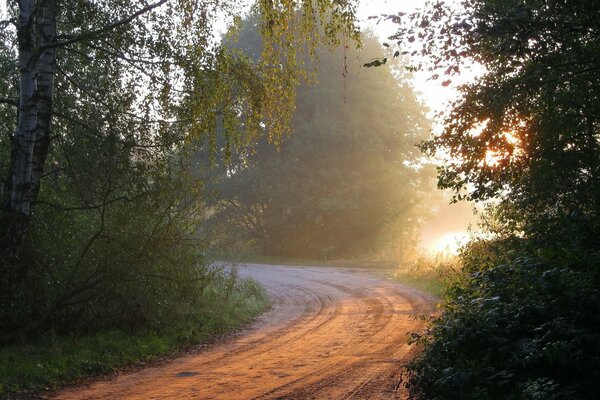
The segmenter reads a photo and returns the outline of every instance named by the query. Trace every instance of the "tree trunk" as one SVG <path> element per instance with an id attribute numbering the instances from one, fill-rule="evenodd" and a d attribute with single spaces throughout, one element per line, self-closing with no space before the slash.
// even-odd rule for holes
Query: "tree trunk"
<path id="1" fill-rule="evenodd" d="M 20 13 L 17 27 L 20 79 L 17 130 L 11 139 L 11 157 L 8 174 L 5 181 L 0 218 L 0 331 L 5 332 L 12 329 L 20 323 L 13 318 L 19 313 L 8 311 L 22 303 L 23 298 L 28 297 L 27 292 L 23 290 L 30 274 L 34 273 L 29 268 L 28 252 L 23 252 L 25 240 L 40 186 L 43 169 L 49 146 L 55 64 L 55 48 L 50 45 L 56 42 L 56 23 L 51 0 L 19 0 Z"/>
<path id="2" fill-rule="evenodd" d="M 20 78 L 19 108 L 17 130 L 12 139 L 12 147 L 10 167 L 4 187 L 0 234 L 0 250 L 4 261 L 13 264 L 18 259 L 28 228 L 39 190 L 45 160 L 48 153 L 52 112 L 53 86 L 55 73 L 56 51 L 52 45 L 56 40 L 56 24 L 52 1 L 46 0 L 19 0 L 20 12 L 17 31 L 18 39 Z"/>

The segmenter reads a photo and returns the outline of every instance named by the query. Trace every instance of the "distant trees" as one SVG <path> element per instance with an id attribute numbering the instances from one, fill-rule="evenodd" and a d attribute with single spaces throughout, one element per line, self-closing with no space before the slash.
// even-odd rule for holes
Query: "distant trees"
<path id="1" fill-rule="evenodd" d="M 220 244 L 241 243 L 263 254 L 297 257 L 323 258 L 373 256 L 397 258 L 410 252 L 418 240 L 417 230 L 426 210 L 424 194 L 430 186 L 431 171 L 418 165 L 418 151 L 415 146 L 429 135 L 429 126 L 424 107 L 417 98 L 400 63 L 390 62 L 392 69 L 368 70 L 360 66 L 385 51 L 376 38 L 368 34 L 362 34 L 362 49 L 338 47 L 334 53 L 321 48 L 318 52 L 318 71 L 314 86 L 301 86 L 297 92 L 297 105 L 292 124 L 293 135 L 282 138 L 279 149 L 262 139 L 252 152 L 234 155 L 232 166 L 217 179 L 212 226 L 225 227 Z M 250 20 L 242 24 L 238 42 L 232 45 L 250 55 L 260 54 L 261 41 Z"/>
<path id="2" fill-rule="evenodd" d="M 461 254 L 463 271 L 449 287 L 443 313 L 419 339 L 426 347 L 419 360 L 411 366 L 410 386 L 413 399 L 594 399 L 600 389 L 600 322 L 597 311 L 600 307 L 600 281 L 599 266 L 600 202 L 600 84 L 597 77 L 600 66 L 600 24 L 596 16 L 600 10 L 600 3 L 582 0 L 552 1 L 521 1 L 465 0 L 460 8 L 437 1 L 417 14 L 392 16 L 396 20 L 412 20 L 400 30 L 397 39 L 402 43 L 418 37 L 423 40 L 422 54 L 432 57 L 433 73 L 448 81 L 472 60 L 482 65 L 486 72 L 473 83 L 465 85 L 445 120 L 444 132 L 422 146 L 426 152 L 447 155 L 439 174 L 439 186 L 455 190 L 456 199 L 489 200 L 487 217 L 489 238 L 471 242 Z"/>
<path id="3" fill-rule="evenodd" d="M 44 0 L 7 1 L 8 16 L 0 22 L 0 127 L 0 174 L 4 180 L 0 218 L 0 343 L 52 324 L 58 331 L 86 326 L 159 326 L 169 317 L 180 315 L 177 310 L 192 312 L 209 280 L 200 260 L 196 228 L 204 216 L 200 181 L 189 173 L 187 154 L 196 146 L 212 144 L 218 135 L 225 145 L 210 151 L 228 151 L 266 133 L 275 138 L 288 131 L 295 87 L 303 75 L 298 51 L 291 45 L 291 38 L 304 40 L 309 50 L 322 41 L 336 41 L 343 30 L 346 38 L 355 36 L 352 3 L 323 1 L 261 2 L 257 5 L 265 47 L 258 62 L 252 65 L 222 48 L 215 37 L 215 24 L 223 13 L 235 15 L 241 12 L 237 3 L 186 0 L 65 2 Z M 280 68 L 272 68 L 273 60 L 278 60 Z M 278 96 L 288 101 L 273 102 Z"/>

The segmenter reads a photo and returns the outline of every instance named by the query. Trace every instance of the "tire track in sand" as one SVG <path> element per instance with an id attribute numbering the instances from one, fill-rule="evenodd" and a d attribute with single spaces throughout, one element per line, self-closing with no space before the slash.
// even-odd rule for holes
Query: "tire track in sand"
<path id="1" fill-rule="evenodd" d="M 423 328 L 423 323 L 417 316 L 433 312 L 432 301 L 415 290 L 364 274 L 356 270 L 336 268 L 290 267 L 249 264 L 238 267 L 240 275 L 253 277 L 265 286 L 273 302 L 273 308 L 250 327 L 225 343 L 170 361 L 83 387 L 72 388 L 57 394 L 55 399 L 207 399 L 404 399 L 406 394 L 398 383 L 404 364 L 413 357 L 414 349 L 406 343 L 407 333 Z"/>

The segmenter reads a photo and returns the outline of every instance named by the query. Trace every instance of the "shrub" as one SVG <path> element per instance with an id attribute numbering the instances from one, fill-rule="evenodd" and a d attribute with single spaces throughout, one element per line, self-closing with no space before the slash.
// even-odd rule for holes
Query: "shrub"
<path id="1" fill-rule="evenodd" d="M 544 247 L 533 241 L 513 237 L 495 242 L 480 241 L 470 245 L 462 255 L 463 273 L 456 276 L 448 288 L 441 316 L 434 319 L 426 332 L 414 335 L 413 340 L 426 346 L 420 357 L 411 364 L 408 385 L 411 399 L 596 399 L 600 389 L 600 253 L 591 249 L 565 246 L 565 240 L 561 243 L 545 243 Z"/>

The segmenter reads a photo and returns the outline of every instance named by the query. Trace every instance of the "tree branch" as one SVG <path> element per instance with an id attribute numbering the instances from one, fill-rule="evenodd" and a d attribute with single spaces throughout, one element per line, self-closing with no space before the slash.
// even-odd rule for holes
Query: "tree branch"
<path id="1" fill-rule="evenodd" d="M 82 33 L 67 40 L 48 43 L 40 47 L 40 50 L 44 50 L 50 48 L 62 47 L 71 44 L 106 33 L 118 27 L 129 23 L 138 17 L 164 4 L 170 0 L 160 0 L 141 9 L 129 16 L 114 22 L 102 28 L 95 30 Z"/>
<path id="2" fill-rule="evenodd" d="M 99 94 L 78 81 L 64 71 L 57 62 L 56 67 L 57 72 L 64 76 L 67 82 L 84 94 L 88 95 L 93 100 L 98 104 L 103 106 L 107 109 L 109 113 L 115 113 L 125 115 L 145 123 L 158 124 L 164 123 L 168 124 L 189 123 L 190 119 L 175 119 L 171 120 L 161 119 L 150 119 L 144 116 L 141 116 L 132 112 L 117 109 L 101 99 Z M 73 118 L 63 114 L 54 113 L 56 115 L 75 122 Z M 161 145 L 151 145 L 145 146 L 136 144 L 136 147 L 146 147 L 153 148 L 163 146 Z M 90 128 L 82 123 L 84 122 L 77 121 L 77 123 L 84 127 Z"/>
<path id="3" fill-rule="evenodd" d="M 9 20 L 4 20 L 0 21 L 0 29 L 4 29 L 10 25 L 13 25 L 16 29 L 17 25 L 17 24 L 15 20 L 11 19 Z"/>
<path id="4" fill-rule="evenodd" d="M 99 204 L 93 204 L 82 206 L 70 206 L 68 207 L 59 205 L 41 200 L 36 203 L 38 204 L 46 205 L 60 210 L 68 212 L 69 211 L 95 210 L 101 209 L 115 202 L 123 200 L 130 201 L 130 199 L 126 196 L 121 196 L 108 200 L 106 200 Z"/>
<path id="5" fill-rule="evenodd" d="M 19 106 L 18 101 L 13 99 L 5 98 L 0 98 L 0 104 L 4 104 L 11 105 L 17 107 Z"/>

